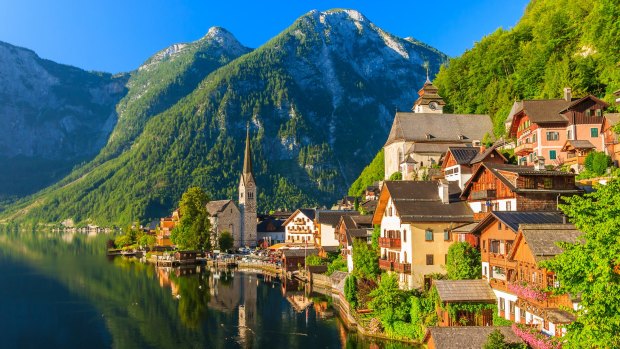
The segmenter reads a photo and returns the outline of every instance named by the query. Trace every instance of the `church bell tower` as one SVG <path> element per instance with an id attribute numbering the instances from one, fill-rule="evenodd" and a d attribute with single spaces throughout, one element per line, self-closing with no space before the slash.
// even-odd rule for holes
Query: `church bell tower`
<path id="1" fill-rule="evenodd" d="M 243 171 L 242 172 L 239 185 L 239 206 L 241 213 L 241 246 L 255 247 L 257 244 L 257 203 L 256 205 L 257 190 L 253 172 L 251 154 L 250 136 L 248 125 L 246 133 L 246 140 Z"/>

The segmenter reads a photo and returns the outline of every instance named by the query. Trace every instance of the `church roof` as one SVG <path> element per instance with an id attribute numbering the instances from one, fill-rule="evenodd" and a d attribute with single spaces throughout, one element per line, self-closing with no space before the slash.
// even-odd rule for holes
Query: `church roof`
<path id="1" fill-rule="evenodd" d="M 470 143 L 474 140 L 481 140 L 486 133 L 492 134 L 493 126 L 491 119 L 488 115 L 464 114 L 448 114 L 426 113 L 397 112 L 385 146 L 397 141 L 418 142 L 457 143 Z"/>
<path id="2" fill-rule="evenodd" d="M 207 212 L 208 212 L 210 216 L 216 216 L 226 208 L 226 207 L 229 203 L 233 203 L 232 200 L 216 200 L 212 201 L 209 201 L 206 205 Z"/>
<path id="3" fill-rule="evenodd" d="M 246 132 L 246 141 L 244 157 L 244 163 L 242 175 L 242 179 L 244 183 L 254 182 L 253 169 L 251 155 L 251 148 L 250 139 L 249 126 Z"/>

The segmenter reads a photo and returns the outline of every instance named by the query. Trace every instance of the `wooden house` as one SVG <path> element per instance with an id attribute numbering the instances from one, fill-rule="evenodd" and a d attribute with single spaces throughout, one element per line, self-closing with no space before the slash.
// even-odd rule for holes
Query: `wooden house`
<path id="1" fill-rule="evenodd" d="M 441 168 L 442 173 L 445 179 L 449 181 L 457 181 L 461 190 L 465 184 L 471 177 L 473 173 L 482 162 L 503 164 L 507 163 L 507 159 L 496 149 L 499 143 L 488 148 L 484 146 L 476 147 L 449 147 L 447 152 L 443 160 Z"/>
<path id="2" fill-rule="evenodd" d="M 282 266 L 285 272 L 290 272 L 299 270 L 299 268 L 305 268 L 305 257 L 312 255 L 318 255 L 318 250 L 314 249 L 282 249 Z"/>
<path id="3" fill-rule="evenodd" d="M 317 210 L 315 214 L 314 224 L 316 225 L 314 237 L 315 247 L 319 249 L 319 255 L 322 257 L 327 257 L 326 253 L 330 252 L 337 251 L 339 244 L 338 238 L 335 232 L 337 226 L 343 216 L 348 216 L 359 215 L 359 212 L 355 211 L 331 210 Z"/>
<path id="4" fill-rule="evenodd" d="M 437 292 L 439 300 L 436 310 L 439 321 L 437 325 L 441 327 L 454 326 L 493 326 L 493 312 L 491 307 L 476 312 L 468 311 L 466 307 L 458 306 L 465 304 L 485 304 L 492 305 L 496 303 L 496 298 L 492 290 L 486 281 L 479 279 L 475 280 L 434 280 L 433 285 Z"/>
<path id="5" fill-rule="evenodd" d="M 339 243 L 341 254 L 347 261 L 348 271 L 353 272 L 353 262 L 352 253 L 354 240 L 361 241 L 367 243 L 371 243 L 372 230 L 372 216 L 354 215 L 356 216 L 342 216 L 335 230 L 336 237 Z"/>
<path id="6" fill-rule="evenodd" d="M 474 213 L 474 220 L 480 220 L 491 211 L 556 211 L 561 196 L 568 196 L 581 193 L 575 184 L 575 174 L 560 171 L 546 170 L 543 158 L 535 167 L 518 166 L 506 164 L 484 163 L 476 170 L 471 178 L 464 187 L 461 197 L 466 199 Z"/>
<path id="7" fill-rule="evenodd" d="M 182 251 L 176 251 L 174 254 L 174 261 L 179 263 L 182 264 L 196 264 L 197 260 L 197 257 L 201 255 L 202 251 L 189 250 L 186 250 Z"/>
<path id="8" fill-rule="evenodd" d="M 589 140 L 567 140 L 561 150 L 562 152 L 566 153 L 566 159 L 563 164 L 570 167 L 571 172 L 580 173 L 584 167 L 585 159 L 590 152 L 591 152 L 597 149 Z"/>
<path id="9" fill-rule="evenodd" d="M 564 331 L 561 326 L 575 320 L 573 314 L 562 309 L 576 309 L 578 301 L 567 294 L 561 295 L 554 295 L 546 290 L 559 286 L 554 273 L 542 267 L 539 262 L 547 260 L 561 253 L 562 249 L 558 246 L 559 242 L 576 243 L 582 234 L 571 224 L 520 224 L 517 236 L 507 258 L 514 263 L 515 271 L 515 282 L 508 282 L 508 292 L 514 294 L 518 297 L 515 306 L 515 321 L 521 323 L 537 326 L 541 332 L 553 336 L 561 336 Z"/>

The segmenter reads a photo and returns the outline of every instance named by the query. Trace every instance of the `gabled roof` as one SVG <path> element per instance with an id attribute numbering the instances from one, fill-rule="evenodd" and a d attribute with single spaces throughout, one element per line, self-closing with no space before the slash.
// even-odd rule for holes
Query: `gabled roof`
<path id="1" fill-rule="evenodd" d="M 292 213 L 286 220 L 283 224 L 285 226 L 289 224 L 291 220 L 299 214 L 302 214 L 308 218 L 312 221 L 314 221 L 316 209 L 298 209 Z"/>
<path id="2" fill-rule="evenodd" d="M 586 100 L 590 99 L 599 104 L 602 104 L 605 108 L 609 106 L 606 102 L 592 95 L 587 95 L 583 97 L 576 99 L 572 99 L 569 105 L 568 105 L 563 109 L 559 111 L 560 113 L 564 112 L 581 103 Z"/>
<path id="3" fill-rule="evenodd" d="M 521 224 L 519 227 L 519 233 L 509 254 L 509 258 L 513 259 L 519 244 L 526 243 L 537 263 L 544 260 L 549 259 L 559 254 L 563 251 L 558 245 L 559 242 L 566 242 L 573 243 L 578 241 L 578 239 L 583 233 L 576 229 L 574 225 L 570 224 Z"/>
<path id="4" fill-rule="evenodd" d="M 601 132 L 603 132 L 607 130 L 607 129 L 620 123 L 620 113 L 608 113 L 604 114 L 604 120 L 601 126 Z"/>
<path id="5" fill-rule="evenodd" d="M 463 303 L 474 302 L 493 303 L 496 301 L 496 297 L 488 282 L 481 279 L 476 279 L 474 280 L 436 280 L 433 283 L 438 293 L 440 301 L 451 303 Z"/>
<path id="6" fill-rule="evenodd" d="M 514 183 L 503 174 L 505 173 L 509 173 L 521 176 L 559 176 L 566 177 L 575 176 L 574 173 L 550 170 L 535 170 L 533 166 L 526 166 L 507 164 L 488 163 L 483 162 L 473 174 L 464 187 L 461 197 L 465 198 L 468 196 L 473 184 L 481 173 L 486 169 L 487 169 L 513 192 L 533 192 L 576 193 L 580 192 L 575 186 L 575 190 L 541 189 L 531 189 L 517 188 L 516 183 Z"/>
<path id="7" fill-rule="evenodd" d="M 283 224 L 284 220 L 272 217 L 265 217 L 257 226 L 257 232 L 260 233 L 283 232 L 285 232 L 285 228 Z"/>
<path id="8" fill-rule="evenodd" d="M 380 201 L 387 200 L 391 198 L 402 223 L 425 222 L 473 222 L 473 212 L 467 203 L 459 200 L 460 189 L 457 182 L 449 182 L 448 186 L 449 196 L 449 203 L 444 204 L 439 197 L 438 181 L 386 181 L 382 189 Z M 385 207 L 380 204 L 373 218 L 373 223 L 379 223 Z"/>
<path id="9" fill-rule="evenodd" d="M 491 133 L 493 129 L 492 121 L 488 115 L 461 114 L 412 113 L 410 112 L 397 112 L 385 146 L 397 141 L 407 141 L 411 142 L 426 141 L 462 143 L 469 143 L 473 140 L 481 140 L 485 133 Z"/>
<path id="10" fill-rule="evenodd" d="M 588 149 L 592 149 L 596 148 L 590 141 L 586 140 L 567 140 L 561 150 L 562 151 L 564 152 L 573 149 L 581 149 L 579 150 Z"/>
<path id="11" fill-rule="evenodd" d="M 457 164 L 462 165 L 468 165 L 480 152 L 480 147 L 464 147 L 449 147 L 447 152 L 451 153 Z"/>
<path id="12" fill-rule="evenodd" d="M 491 153 L 495 152 L 495 154 L 499 155 L 504 161 L 504 163 L 507 163 L 508 161 L 502 153 L 497 150 L 498 147 L 504 144 L 504 142 L 496 142 L 490 147 L 479 153 L 470 161 L 470 165 L 471 165 L 484 161 Z"/>
<path id="13" fill-rule="evenodd" d="M 504 341 L 511 344 L 516 343 L 524 343 L 522 339 L 515 334 L 510 326 L 505 326 L 501 327 L 495 326 L 455 326 L 451 327 L 429 327 L 423 343 L 428 343 L 432 337 L 435 348 L 446 349 L 478 349 L 483 348 L 489 336 L 493 331 L 498 330 L 504 335 Z"/>
<path id="14" fill-rule="evenodd" d="M 282 252 L 284 256 L 288 258 L 293 257 L 301 257 L 313 255 L 317 255 L 318 254 L 318 250 L 313 248 L 305 249 L 301 248 L 299 249 L 282 249 Z"/>
<path id="15" fill-rule="evenodd" d="M 565 217 L 560 211 L 493 211 L 477 224 L 471 231 L 473 234 L 480 234 L 484 228 L 496 221 L 500 221 L 501 222 L 516 234 L 518 231 L 520 224 L 559 224 L 564 222 Z"/>
<path id="16" fill-rule="evenodd" d="M 230 202 L 234 205 L 234 203 L 232 200 L 216 200 L 212 201 L 209 201 L 206 205 L 207 212 L 208 212 L 210 216 L 216 216 L 224 210 Z"/>

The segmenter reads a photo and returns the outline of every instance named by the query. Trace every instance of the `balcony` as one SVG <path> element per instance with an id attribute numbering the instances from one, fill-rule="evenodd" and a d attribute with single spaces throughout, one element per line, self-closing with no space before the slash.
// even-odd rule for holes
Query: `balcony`
<path id="1" fill-rule="evenodd" d="M 411 264 L 409 263 L 404 263 L 394 262 L 393 267 L 396 272 L 407 274 L 411 274 Z"/>
<path id="2" fill-rule="evenodd" d="M 394 266 L 394 261 L 383 259 L 379 259 L 379 267 L 381 270 L 392 271 Z"/>
<path id="3" fill-rule="evenodd" d="M 476 190 L 472 191 L 471 195 L 471 199 L 474 200 L 488 200 L 496 198 L 497 194 L 496 190 L 494 189 L 483 189 L 481 190 Z"/>
<path id="4" fill-rule="evenodd" d="M 534 148 L 534 144 L 532 143 L 523 143 L 515 147 L 514 152 L 517 155 L 521 156 L 525 156 L 533 152 Z"/>
<path id="5" fill-rule="evenodd" d="M 400 249 L 401 247 L 401 240 L 398 238 L 392 238 L 380 237 L 379 240 L 379 246 L 383 248 L 396 249 Z"/>

